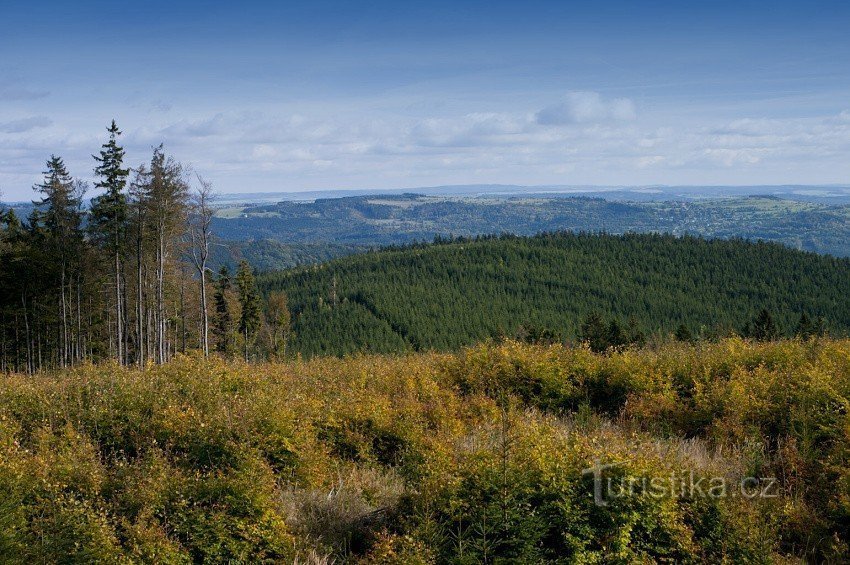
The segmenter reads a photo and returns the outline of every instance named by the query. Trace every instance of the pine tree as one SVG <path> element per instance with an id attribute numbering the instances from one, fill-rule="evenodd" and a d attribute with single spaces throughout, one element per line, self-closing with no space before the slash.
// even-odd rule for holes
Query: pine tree
<path id="1" fill-rule="evenodd" d="M 92 200 L 90 215 L 89 230 L 101 247 L 110 254 L 114 269 L 115 327 L 115 338 L 117 358 L 122 365 L 125 361 L 124 341 L 125 337 L 124 326 L 125 314 L 123 310 L 124 295 L 122 291 L 121 276 L 122 270 L 121 257 L 126 235 L 128 216 L 128 206 L 125 191 L 129 170 L 123 168 L 124 150 L 117 142 L 117 138 L 121 133 L 113 119 L 109 129 L 109 141 L 103 145 L 99 156 L 92 156 L 98 164 L 94 172 L 99 179 L 95 186 L 105 190 L 104 194 Z"/>
<path id="2" fill-rule="evenodd" d="M 232 316 L 230 307 L 229 296 L 232 288 L 229 269 L 225 265 L 220 268 L 213 300 L 215 311 L 213 322 L 213 332 L 217 339 L 216 346 L 216 350 L 221 353 L 226 355 L 231 352 Z"/>
<path id="3" fill-rule="evenodd" d="M 242 260 L 238 267 L 236 275 L 236 283 L 241 311 L 239 326 L 239 331 L 243 338 L 244 354 L 246 362 L 249 357 L 249 351 L 254 337 L 259 329 L 261 321 L 260 314 L 260 303 L 255 278 L 252 269 L 246 260 Z"/>

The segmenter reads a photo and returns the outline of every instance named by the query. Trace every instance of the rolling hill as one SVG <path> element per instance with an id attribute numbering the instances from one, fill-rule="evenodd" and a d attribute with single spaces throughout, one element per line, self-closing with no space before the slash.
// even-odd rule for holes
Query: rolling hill
<path id="1" fill-rule="evenodd" d="M 767 195 L 696 200 L 624 201 L 607 198 L 567 197 L 546 195 L 462 197 L 403 194 L 320 199 L 309 202 L 291 202 L 222 208 L 214 220 L 214 232 L 223 239 L 233 241 L 250 239 L 279 241 L 286 244 L 340 244 L 364 246 L 396 245 L 432 240 L 436 235 L 472 237 L 484 234 L 505 233 L 528 236 L 551 231 L 602 231 L 619 234 L 631 232 L 685 234 L 716 238 L 740 238 L 774 241 L 796 249 L 850 257 L 850 205 L 820 201 L 806 202 Z"/>
<path id="2" fill-rule="evenodd" d="M 450 350 L 494 336 L 514 334 L 524 326 L 549 329 L 562 339 L 575 339 L 582 319 L 594 311 L 646 333 L 671 332 L 683 323 L 692 333 L 705 336 L 722 335 L 742 328 L 762 307 L 771 311 L 782 333 L 791 333 L 801 315 L 825 318 L 829 330 L 843 335 L 850 327 L 850 260 L 797 251 L 777 244 L 648 234 L 608 235 L 558 233 L 527 237 L 506 236 L 447 241 L 382 250 L 349 256 L 315 266 L 263 274 L 257 279 L 263 294 L 282 289 L 288 294 L 293 315 L 291 350 L 307 355 L 418 350 Z"/>

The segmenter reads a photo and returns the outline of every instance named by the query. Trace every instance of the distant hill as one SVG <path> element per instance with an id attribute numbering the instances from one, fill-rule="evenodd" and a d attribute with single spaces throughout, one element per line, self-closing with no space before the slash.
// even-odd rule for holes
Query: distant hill
<path id="1" fill-rule="evenodd" d="M 790 200 L 818 202 L 825 204 L 850 204 L 850 185 L 683 185 L 606 186 L 602 185 L 533 185 L 471 184 L 378 189 L 374 188 L 314 190 L 220 194 L 216 202 L 233 204 L 258 203 L 269 203 L 281 201 L 308 201 L 380 194 L 397 195 L 413 193 L 430 196 L 457 197 L 499 196 L 504 197 L 519 197 L 538 196 L 561 197 L 579 196 L 603 198 L 609 200 L 642 201 L 700 200 L 758 195 L 770 195 Z"/>
<path id="2" fill-rule="evenodd" d="M 850 205 L 838 205 L 783 199 L 767 193 L 763 196 L 705 200 L 627 201 L 606 198 L 534 196 L 510 197 L 456 197 L 407 194 L 321 199 L 309 202 L 286 202 L 221 209 L 214 221 L 214 230 L 226 240 L 267 240 L 293 244 L 316 245 L 326 243 L 363 246 L 379 246 L 432 240 L 436 236 L 473 236 L 496 233 L 523 235 L 562 230 L 618 233 L 643 232 L 702 235 L 708 237 L 761 239 L 779 242 L 793 248 L 850 257 Z"/>
<path id="3" fill-rule="evenodd" d="M 406 247 L 350 256 L 314 266 L 260 275 L 259 284 L 264 294 L 279 288 L 287 291 L 294 316 L 292 350 L 308 355 L 353 353 L 359 351 L 395 352 L 407 350 L 452 349 L 493 336 L 515 334 L 523 325 L 551 330 L 564 338 L 574 338 L 583 317 L 595 311 L 646 332 L 671 332 L 684 323 L 692 333 L 723 333 L 740 328 L 762 308 L 770 309 L 783 332 L 790 333 L 803 312 L 812 317 L 823 316 L 834 333 L 845 334 L 850 327 L 850 260 L 797 251 L 776 244 L 647 234 L 619 236 L 561 233 L 529 237 L 508 236 Z"/>
<path id="4" fill-rule="evenodd" d="M 217 242 L 211 248 L 211 255 L 209 261 L 210 268 L 216 273 L 222 265 L 227 265 L 233 273 L 237 265 L 242 259 L 247 260 L 254 269 L 261 271 L 267 271 L 284 269 L 326 261 L 338 257 L 367 250 L 367 247 L 348 244 L 318 243 L 319 244 L 301 243 L 288 244 L 272 240 L 251 240 L 247 241 L 231 241 Z"/>

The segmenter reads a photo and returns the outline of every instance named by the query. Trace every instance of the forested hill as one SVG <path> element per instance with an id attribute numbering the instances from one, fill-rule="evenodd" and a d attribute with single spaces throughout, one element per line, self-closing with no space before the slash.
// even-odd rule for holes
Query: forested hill
<path id="1" fill-rule="evenodd" d="M 850 260 L 797 251 L 777 244 L 634 233 L 622 236 L 560 233 L 529 237 L 503 236 L 382 250 L 338 259 L 321 265 L 260 275 L 260 291 L 286 290 L 293 314 L 293 333 L 290 349 L 308 355 L 454 348 L 498 335 L 514 335 L 525 328 L 546 329 L 567 340 L 576 337 L 582 320 L 593 311 L 647 333 L 672 332 L 683 323 L 693 335 L 713 335 L 739 330 L 764 307 L 772 314 L 781 333 L 792 333 L 802 313 L 814 319 L 823 316 L 830 331 L 843 334 L 850 328 Z"/>

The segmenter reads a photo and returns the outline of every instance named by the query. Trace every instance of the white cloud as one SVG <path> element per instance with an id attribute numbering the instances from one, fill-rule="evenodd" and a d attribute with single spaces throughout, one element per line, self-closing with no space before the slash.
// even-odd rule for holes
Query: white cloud
<path id="1" fill-rule="evenodd" d="M 739 149 L 717 148 L 709 148 L 704 150 L 704 154 L 711 160 L 715 161 L 722 164 L 727 167 L 738 165 L 752 165 L 760 162 L 764 154 L 769 153 L 768 149 Z"/>
<path id="2" fill-rule="evenodd" d="M 639 120 L 634 119 L 634 104 L 624 99 L 606 99 L 594 93 L 573 93 L 555 107 L 560 114 L 542 115 L 527 106 L 495 111 L 452 112 L 448 107 L 438 106 L 427 115 L 412 115 L 402 107 L 395 113 L 371 106 L 296 106 L 209 111 L 173 111 L 153 114 L 143 107 L 135 117 L 118 115 L 130 166 L 149 160 L 151 146 L 164 142 L 166 151 L 212 180 L 221 191 L 320 189 L 490 182 L 528 184 L 738 184 L 780 182 L 799 183 L 846 182 L 850 177 L 850 114 L 836 112 L 818 117 L 764 117 L 719 119 L 693 112 L 684 119 L 648 107 Z M 101 123 L 86 116 L 56 116 L 0 121 L 0 184 L 8 194 L 25 200 L 51 152 L 63 156 L 73 174 L 89 177 L 93 166 L 91 155 L 106 140 Z"/>
<path id="3" fill-rule="evenodd" d="M 37 100 L 49 96 L 50 92 L 45 90 L 35 89 L 27 86 L 16 80 L 6 77 L 0 77 L 0 100 L 9 101 L 26 101 Z"/>
<path id="4" fill-rule="evenodd" d="M 554 125 L 577 124 L 611 121 L 625 121 L 635 119 L 636 115 L 634 103 L 629 98 L 617 98 L 605 101 L 598 92 L 584 91 L 575 91 L 567 94 L 565 100 L 561 103 L 549 106 L 539 111 L 536 115 L 537 122 L 542 125 Z"/>
<path id="5" fill-rule="evenodd" d="M 4 122 L 0 122 L 0 132 L 7 133 L 24 133 L 34 129 L 49 127 L 53 122 L 49 118 L 42 116 L 36 116 L 27 118 L 13 120 Z"/>
<path id="6" fill-rule="evenodd" d="M 661 163 L 665 162 L 665 157 L 658 155 L 652 155 L 638 158 L 636 163 L 638 168 L 648 168 Z"/>

